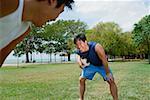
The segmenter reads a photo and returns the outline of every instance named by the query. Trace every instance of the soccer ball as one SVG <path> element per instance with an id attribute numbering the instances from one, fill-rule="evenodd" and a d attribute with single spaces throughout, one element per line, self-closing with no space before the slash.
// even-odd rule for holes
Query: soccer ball
<path id="1" fill-rule="evenodd" d="M 90 64 L 87 60 L 86 58 L 82 59 L 81 60 L 81 61 L 83 65 L 82 67 L 86 67 L 90 65 Z"/>

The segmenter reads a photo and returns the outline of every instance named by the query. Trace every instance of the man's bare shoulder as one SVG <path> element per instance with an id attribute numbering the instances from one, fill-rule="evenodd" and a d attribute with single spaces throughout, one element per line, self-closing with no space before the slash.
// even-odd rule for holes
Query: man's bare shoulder
<path id="1" fill-rule="evenodd" d="M 0 18 L 5 16 L 13 12 L 17 9 L 19 4 L 19 0 L 0 0 Z"/>

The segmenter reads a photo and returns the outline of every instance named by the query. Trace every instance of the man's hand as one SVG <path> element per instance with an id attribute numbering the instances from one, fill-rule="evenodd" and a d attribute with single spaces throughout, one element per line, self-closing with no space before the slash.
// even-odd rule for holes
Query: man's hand
<path id="1" fill-rule="evenodd" d="M 106 76 L 107 76 L 107 80 L 110 82 L 114 80 L 112 74 L 111 73 L 107 73 Z"/>
<path id="2" fill-rule="evenodd" d="M 82 69 L 88 66 L 86 65 L 81 65 L 80 68 Z"/>
<path id="3" fill-rule="evenodd" d="M 77 56 L 77 61 L 79 65 L 79 66 L 82 70 L 83 68 L 89 66 L 91 64 L 87 62 L 87 59 L 82 59 L 78 54 Z"/>

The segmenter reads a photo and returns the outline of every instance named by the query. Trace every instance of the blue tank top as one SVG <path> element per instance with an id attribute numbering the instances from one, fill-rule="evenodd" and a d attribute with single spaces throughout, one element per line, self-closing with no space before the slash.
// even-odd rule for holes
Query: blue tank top
<path id="1" fill-rule="evenodd" d="M 83 53 L 79 50 L 77 50 L 77 54 L 82 58 L 80 59 L 87 59 L 87 62 L 89 62 L 94 65 L 97 66 L 102 66 L 103 65 L 101 60 L 98 56 L 95 50 L 95 47 L 97 43 L 95 42 L 88 42 L 89 48 L 90 49 L 86 52 L 83 52 Z"/>

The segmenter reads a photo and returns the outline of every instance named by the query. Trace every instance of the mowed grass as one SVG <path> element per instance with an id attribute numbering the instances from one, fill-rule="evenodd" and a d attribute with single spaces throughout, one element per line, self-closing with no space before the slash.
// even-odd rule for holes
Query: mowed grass
<path id="1" fill-rule="evenodd" d="M 0 100 L 78 100 L 79 98 L 79 81 L 78 79 L 81 71 L 78 66 L 77 64 L 43 64 L 39 65 L 34 65 L 22 66 L 18 68 L 16 66 L 12 67 L 2 67 L 0 70 Z M 112 62 L 114 63 L 109 63 L 113 72 L 118 88 L 119 98 L 119 100 L 150 100 L 150 65 L 145 62 Z M 94 81 L 87 81 L 85 96 L 85 100 L 112 100 L 109 89 L 107 83 L 103 81 L 102 77 L 100 77 L 97 73 L 96 75 L 93 80 Z"/>

